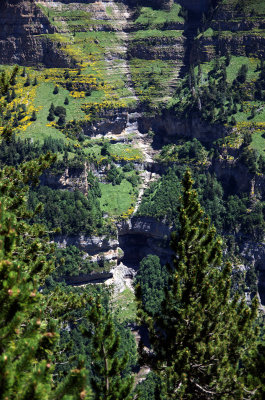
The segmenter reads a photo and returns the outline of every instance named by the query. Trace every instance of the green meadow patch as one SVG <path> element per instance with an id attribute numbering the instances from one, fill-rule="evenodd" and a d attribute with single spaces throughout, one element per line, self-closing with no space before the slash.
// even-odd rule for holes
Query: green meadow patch
<path id="1" fill-rule="evenodd" d="M 134 190 L 130 182 L 124 179 L 123 179 L 120 185 L 113 186 L 111 183 L 107 184 L 100 183 L 100 187 L 102 195 L 100 199 L 100 205 L 102 210 L 110 215 L 114 216 L 118 216 L 122 214 L 127 212 L 130 207 L 133 206 L 135 200 L 134 197 Z"/>

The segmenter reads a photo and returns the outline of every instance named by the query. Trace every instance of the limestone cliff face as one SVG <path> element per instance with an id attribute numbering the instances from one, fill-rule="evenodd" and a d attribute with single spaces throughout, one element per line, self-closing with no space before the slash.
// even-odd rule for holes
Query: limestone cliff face
<path id="1" fill-rule="evenodd" d="M 104 135 L 111 132 L 113 135 L 120 134 L 126 128 L 128 120 L 128 111 L 124 110 L 112 111 L 114 110 L 110 110 L 98 115 L 97 121 L 90 122 L 84 121 L 82 124 L 82 128 L 85 135 L 92 136 L 100 134 L 100 135 Z"/>
<path id="2" fill-rule="evenodd" d="M 165 112 L 163 115 L 151 118 L 144 117 L 139 120 L 139 127 L 140 131 L 144 132 L 148 132 L 149 129 L 152 129 L 155 133 L 160 134 L 163 140 L 163 144 L 171 143 L 178 138 L 196 138 L 203 142 L 211 142 L 221 137 L 227 133 L 227 128 L 222 125 L 211 125 L 207 122 L 199 118 L 198 114 L 191 115 L 189 119 L 179 119 L 173 114 L 169 112 Z"/>
<path id="3" fill-rule="evenodd" d="M 170 37 L 172 38 L 164 37 L 159 37 L 155 38 L 149 37 L 144 40 L 140 39 L 136 39 L 131 42 L 129 46 L 129 51 L 130 57 L 140 58 L 148 60 L 156 59 L 167 60 L 183 60 L 185 53 L 184 42 L 185 44 L 185 39 L 182 35 L 178 37 Z M 181 29 L 177 26 L 174 26 L 175 29 Z"/>
<path id="4" fill-rule="evenodd" d="M 46 172 L 41 177 L 41 184 L 56 189 L 65 189 L 70 191 L 79 190 L 86 195 L 88 190 L 87 175 L 87 167 L 85 163 L 84 168 L 66 168 L 64 172 L 60 173 L 55 173 L 57 174 Z"/>
<path id="5" fill-rule="evenodd" d="M 72 236 L 73 235 L 67 236 L 58 235 L 53 239 L 58 243 L 60 247 L 64 248 L 68 245 L 74 245 L 91 256 L 95 256 L 99 253 L 108 252 L 112 250 L 117 250 L 119 243 L 117 239 L 111 239 L 104 236 L 99 237 L 93 236 L 89 237 L 84 235 Z"/>
<path id="6" fill-rule="evenodd" d="M 150 6 L 154 8 L 161 9 L 161 8 L 166 10 L 170 9 L 174 1 L 175 0 L 127 0 L 127 2 L 131 7 L 135 7 L 136 5 L 150 7 Z"/>
<path id="7" fill-rule="evenodd" d="M 248 10 L 239 4 L 235 4 L 232 2 L 220 2 L 214 12 L 211 20 L 204 25 L 205 33 L 199 35 L 194 43 L 192 51 L 192 60 L 203 62 L 211 60 L 219 51 L 223 55 L 228 52 L 236 56 L 245 56 L 259 58 L 263 58 L 265 54 L 265 40 L 264 36 L 265 20 L 265 15 L 261 13 L 256 14 L 255 10 Z"/>
<path id="8" fill-rule="evenodd" d="M 219 48 L 223 56 L 228 52 L 236 56 L 243 56 L 260 58 L 264 58 L 265 54 L 265 40 L 264 36 L 260 33 L 253 33 L 244 31 L 239 33 L 228 32 L 223 36 L 218 37 L 217 33 L 216 35 L 209 37 L 202 37 L 194 42 L 196 43 L 193 48 L 192 59 L 202 62 L 206 62 L 216 57 Z"/>
<path id="9" fill-rule="evenodd" d="M 211 3 L 211 0 L 199 0 L 201 1 L 195 0 L 179 0 L 179 3 L 185 8 L 189 10 L 194 12 L 199 13 L 207 11 Z"/>
<path id="10" fill-rule="evenodd" d="M 43 34 L 51 34 L 55 32 L 55 28 L 51 26 L 47 17 L 43 14 L 38 6 L 34 2 L 25 0 L 7 0 L 0 3 L 0 64 L 9 64 L 32 65 L 43 64 L 49 67 L 55 66 L 60 67 L 67 67 L 75 64 L 72 59 L 60 51 L 56 44 L 47 38 L 42 37 Z"/>
<path id="11" fill-rule="evenodd" d="M 142 75 L 138 76 L 137 67 L 132 71 L 132 60 L 136 59 L 147 60 L 161 60 L 167 67 L 167 76 L 163 77 L 163 95 L 172 94 L 176 85 L 185 55 L 185 46 L 186 38 L 182 35 L 184 28 L 184 21 L 177 22 L 179 18 L 169 18 L 167 22 L 151 28 L 155 31 L 159 30 L 159 37 L 149 35 L 150 27 L 139 24 L 135 22 L 137 18 L 136 6 L 150 6 L 156 9 L 161 9 L 165 12 L 170 11 L 173 5 L 173 0 L 141 0 L 137 2 L 129 0 L 117 1 L 86 1 L 62 0 L 58 1 L 42 0 L 5 0 L 0 3 L 0 64 L 16 64 L 34 66 L 43 65 L 49 67 L 59 68 L 76 67 L 79 62 L 89 62 L 91 57 L 101 62 L 98 71 L 111 80 L 115 80 L 117 72 L 124 82 L 124 88 L 128 93 L 130 103 L 137 104 L 137 100 L 141 100 L 140 90 Z M 70 42 L 75 45 L 74 32 L 86 32 L 87 37 L 85 41 L 94 44 L 97 48 L 95 54 L 84 53 L 81 48 L 82 60 L 78 59 L 79 49 L 75 46 L 70 53 L 66 47 Z M 94 32 L 101 32 L 110 33 L 109 41 L 105 35 L 95 38 Z M 135 35 L 138 31 L 145 32 L 143 39 L 139 39 Z M 102 115 L 101 120 L 114 119 L 113 115 L 108 116 Z M 100 133 L 108 128 L 99 124 Z M 91 133 L 90 128 L 87 124 L 85 131 Z M 115 127 L 116 122 L 110 124 L 111 128 Z M 139 88 L 135 93 L 134 89 L 138 84 Z M 82 17 L 87 18 L 82 23 Z M 81 17 L 74 17 L 79 13 Z M 121 114 L 119 109 L 116 114 Z M 63 13 L 67 9 L 67 14 Z"/>
<path id="12" fill-rule="evenodd" d="M 92 263 L 96 263 L 103 267 L 102 272 L 106 272 L 104 269 L 104 262 L 110 262 L 113 266 L 117 266 L 117 264 L 124 254 L 122 250 L 119 246 L 119 242 L 117 238 L 109 238 L 105 236 L 88 236 L 80 234 L 81 235 L 71 235 L 67 236 L 61 235 L 54 236 L 54 240 L 60 248 L 65 248 L 68 246 L 73 245 L 82 251 L 84 255 L 83 257 L 88 260 Z M 89 278 L 87 274 L 86 279 Z"/>
<path id="13" fill-rule="evenodd" d="M 131 220 L 125 221 L 118 224 L 118 230 L 120 236 L 131 234 L 140 234 L 143 236 L 149 236 L 155 239 L 160 239 L 169 238 L 171 232 L 170 227 L 162 222 L 157 221 L 155 218 L 149 217 L 133 217 Z"/>

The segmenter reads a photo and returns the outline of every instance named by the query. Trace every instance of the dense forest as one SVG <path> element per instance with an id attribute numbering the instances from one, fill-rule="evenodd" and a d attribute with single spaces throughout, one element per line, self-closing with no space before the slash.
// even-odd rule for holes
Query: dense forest
<path id="1" fill-rule="evenodd" d="M 92 389 L 95 398 L 129 399 L 132 393 L 132 381 L 131 372 L 136 366 L 135 342 L 127 330 L 110 313 L 108 293 L 99 287 L 87 287 L 83 289 L 72 289 L 62 284 L 58 286 L 49 276 L 55 265 L 51 253 L 51 245 L 47 240 L 47 233 L 43 225 L 27 223 L 33 214 L 25 209 L 25 196 L 29 189 L 26 185 L 30 180 L 37 180 L 39 174 L 51 161 L 51 157 L 47 156 L 23 165 L 17 170 L 6 166 L 1 173 L 1 265 L 2 321 L 1 325 L 2 349 L 2 370 L 1 387 L 3 395 L 18 398 L 78 398 L 87 398 Z M 189 398 L 195 394 L 199 398 L 217 398 L 241 397 L 246 390 L 261 399 L 263 395 L 262 343 L 256 338 L 263 333 L 258 331 L 257 308 L 257 298 L 253 299 L 251 306 L 246 304 L 245 300 L 236 294 L 230 299 L 231 279 L 231 264 L 222 262 L 222 242 L 199 205 L 197 193 L 192 187 L 191 175 L 187 170 L 182 181 L 182 196 L 180 202 L 179 233 L 172 236 L 172 250 L 178 255 L 167 269 L 160 265 L 159 258 L 151 255 L 142 261 L 136 283 L 139 317 L 146 326 L 150 336 L 151 352 L 140 346 L 140 362 L 148 363 L 161 380 L 154 379 L 154 374 L 145 383 L 148 389 L 149 381 L 157 388 L 161 387 L 160 398 Z M 25 343 L 30 351 L 20 353 Z M 143 389 L 142 383 L 138 389 L 138 397 Z M 30 324 L 22 323 L 30 317 Z M 39 284 L 44 288 L 38 292 Z"/>

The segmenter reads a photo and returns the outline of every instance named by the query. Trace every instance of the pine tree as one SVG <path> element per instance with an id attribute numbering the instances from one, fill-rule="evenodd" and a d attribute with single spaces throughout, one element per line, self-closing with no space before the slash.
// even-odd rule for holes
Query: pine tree
<path id="1" fill-rule="evenodd" d="M 31 83 L 29 75 L 27 75 L 27 77 L 26 81 L 24 85 L 26 87 L 30 86 Z"/>
<path id="2" fill-rule="evenodd" d="M 16 93 L 14 89 L 12 89 L 11 98 L 11 100 L 14 100 L 16 97 Z"/>
<path id="3" fill-rule="evenodd" d="M 4 70 L 1 74 L 0 81 L 0 95 L 2 96 L 7 94 L 9 87 L 9 83 L 7 78 L 6 73 Z"/>
<path id="4" fill-rule="evenodd" d="M 69 71 L 67 70 L 64 71 L 64 76 L 65 80 L 69 79 L 70 77 Z"/>
<path id="5" fill-rule="evenodd" d="M 55 116 L 54 111 L 50 109 L 49 113 L 47 117 L 47 120 L 50 121 L 54 121 L 55 120 Z"/>
<path id="6" fill-rule="evenodd" d="M 256 114 L 256 110 L 255 107 L 252 107 L 251 111 L 251 115 L 247 118 L 250 119 L 251 119 L 255 118 Z"/>
<path id="7" fill-rule="evenodd" d="M 66 115 L 60 115 L 58 121 L 58 125 L 60 126 L 64 126 L 66 121 L 65 116 Z"/>
<path id="8" fill-rule="evenodd" d="M 32 218 L 33 212 L 27 211 L 26 203 L 28 188 L 27 183 L 37 183 L 39 176 L 45 168 L 49 167 L 54 158 L 49 155 L 42 157 L 38 160 L 22 164 L 18 171 L 11 167 L 6 167 L 0 171 L 0 192 L 1 196 L 0 211 L 0 352 L 0 398 L 12 400 L 57 400 L 61 399 L 74 400 L 88 398 L 89 393 L 85 391 L 87 383 L 86 372 L 82 366 L 72 371 L 67 378 L 58 388 L 54 387 L 52 378 L 53 368 L 53 351 L 59 335 L 56 321 L 49 317 L 50 311 L 45 310 L 47 306 L 45 297 L 38 290 L 53 267 L 52 259 L 47 260 L 47 256 L 52 253 L 52 246 L 47 239 L 47 234 L 43 226 L 28 224 L 26 220 Z"/>
<path id="9" fill-rule="evenodd" d="M 58 86 L 57 85 L 54 87 L 53 94 L 58 94 L 59 90 Z"/>
<path id="10" fill-rule="evenodd" d="M 237 76 L 236 78 L 238 82 L 243 83 L 246 81 L 247 76 L 248 68 L 246 64 L 243 64 L 238 71 Z"/>
<path id="11" fill-rule="evenodd" d="M 127 400 L 130 396 L 133 382 L 133 378 L 122 376 L 123 371 L 126 367 L 128 360 L 125 356 L 120 360 L 117 354 L 119 349 L 120 337 L 115 333 L 114 324 L 109 313 L 104 312 L 104 311 L 99 298 L 97 298 L 88 315 L 88 318 L 91 324 L 91 331 L 85 331 L 84 334 L 91 338 L 94 350 L 92 354 L 93 363 L 92 366 L 93 376 L 91 379 L 91 385 L 97 400 Z"/>
<path id="12" fill-rule="evenodd" d="M 49 109 L 49 112 L 51 112 L 51 110 L 54 114 L 55 108 L 55 107 L 53 103 L 51 103 L 51 105 Z"/>
<path id="13" fill-rule="evenodd" d="M 6 100 L 8 104 L 9 103 L 12 101 L 12 98 L 10 94 L 10 93 L 9 89 L 6 96 Z"/>
<path id="14" fill-rule="evenodd" d="M 225 65 L 228 66 L 229 66 L 231 59 L 231 53 L 230 55 L 229 51 L 226 52 Z"/>
<path id="15" fill-rule="evenodd" d="M 10 85 L 12 85 L 12 86 L 16 84 L 16 77 L 19 69 L 18 66 L 16 66 L 14 67 L 9 80 Z"/>
<path id="16" fill-rule="evenodd" d="M 0 368 L 1 372 L 0 391 L 4 398 L 13 399 L 50 399 L 52 373 L 51 362 L 51 350 L 57 337 L 54 325 L 49 326 L 43 318 L 43 307 L 37 285 L 29 277 L 29 270 L 34 271 L 36 262 L 41 263 L 41 256 L 36 260 L 29 260 L 33 255 L 31 247 L 25 248 L 21 244 L 15 216 L 5 211 L 5 205 L 1 203 L 1 242 L 0 253 L 1 287 L 0 291 L 1 305 L 1 324 L 0 328 L 1 346 L 0 350 L 1 356 Z M 28 262 L 18 258 L 17 253 L 22 250 L 28 255 Z"/>
<path id="17" fill-rule="evenodd" d="M 37 115 L 35 109 L 32 113 L 31 119 L 32 121 L 36 121 L 37 119 Z"/>
<path id="18" fill-rule="evenodd" d="M 5 168 L 1 173 L 0 189 L 1 195 L 1 220 L 0 263 L 1 285 L 0 289 L 1 315 L 0 335 L 1 339 L 1 362 L 0 366 L 1 372 L 1 392 L 3 398 L 16 399 L 33 399 L 48 398 L 51 375 L 49 350 L 56 338 L 53 325 L 48 330 L 46 322 L 42 318 L 43 308 L 38 291 L 39 278 L 33 281 L 32 275 L 41 269 L 49 269 L 50 265 L 44 262 L 43 255 L 44 246 L 37 238 L 41 235 L 38 231 L 23 222 L 19 222 L 26 214 L 24 203 L 25 189 L 18 190 L 18 186 L 26 180 L 28 172 L 25 167 L 23 172 L 15 172 L 10 168 Z M 26 236 L 33 239 L 24 241 Z M 13 191 L 13 197 L 9 196 Z"/>
<path id="19" fill-rule="evenodd" d="M 148 364 L 161 375 L 168 399 L 242 399 L 245 392 L 244 398 L 252 398 L 250 393 L 244 385 L 244 380 L 248 371 L 247 359 L 255 347 L 255 333 L 253 325 L 256 315 L 257 301 L 253 301 L 253 305 L 250 309 L 238 295 L 230 299 L 230 287 L 231 265 L 222 263 L 222 241 L 216 234 L 215 229 L 203 212 L 198 201 L 196 192 L 192 188 L 191 173 L 187 171 L 183 179 L 183 191 L 179 216 L 181 228 L 178 234 L 172 235 L 172 249 L 175 253 L 170 271 L 171 283 L 166 292 L 166 298 L 162 305 L 161 315 L 153 318 L 145 312 L 140 310 L 141 319 L 148 327 L 152 352 L 146 353 L 141 347 L 142 361 Z M 240 363 L 246 363 L 244 368 L 240 368 Z"/>

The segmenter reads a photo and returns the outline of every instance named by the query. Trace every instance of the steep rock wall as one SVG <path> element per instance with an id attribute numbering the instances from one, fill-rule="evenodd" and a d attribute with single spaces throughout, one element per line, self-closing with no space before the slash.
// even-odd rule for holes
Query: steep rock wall
<path id="1" fill-rule="evenodd" d="M 169 242 L 171 231 L 170 227 L 162 222 L 150 217 L 134 217 L 131 219 L 118 224 L 118 232 L 119 244 L 124 253 L 121 261 L 126 265 L 136 270 L 137 270 L 140 262 L 143 258 L 149 254 L 154 254 L 158 256 L 163 263 L 170 261 L 172 253 L 171 249 L 169 247 Z"/>
<path id="2" fill-rule="evenodd" d="M 178 59 L 183 60 L 185 51 L 184 46 L 185 40 L 183 36 L 178 37 L 170 37 L 172 38 L 164 37 L 150 37 L 144 40 L 142 39 L 136 39 L 131 42 L 128 49 L 130 57 L 140 58 L 148 60 L 156 59 L 167 60 L 174 60 Z"/>
<path id="3" fill-rule="evenodd" d="M 229 32 L 224 35 L 218 36 L 217 33 L 210 37 L 202 37 L 196 40 L 192 52 L 192 59 L 194 63 L 201 62 L 206 62 L 216 57 L 219 51 L 222 55 L 229 53 L 236 56 L 243 56 L 259 58 L 264 58 L 265 54 L 265 39 L 263 35 L 258 33 L 244 32 L 237 33 Z"/>
<path id="4" fill-rule="evenodd" d="M 150 118 L 146 117 L 142 117 L 139 121 L 139 130 L 144 133 L 149 131 L 151 129 L 156 133 L 160 135 L 163 144 L 171 143 L 178 138 L 184 137 L 189 138 L 196 138 L 204 142 L 211 142 L 223 136 L 227 133 L 227 128 L 222 125 L 211 125 L 205 121 L 199 118 L 199 117 L 196 113 L 188 119 L 181 119 L 179 118 L 171 112 L 166 112 L 162 115 Z"/>
<path id="5" fill-rule="evenodd" d="M 64 248 L 70 245 L 74 245 L 91 256 L 99 253 L 106 252 L 112 250 L 117 250 L 119 243 L 117 239 L 111 239 L 104 236 L 96 237 L 98 236 L 93 236 L 89 237 L 84 235 L 79 235 L 75 236 L 71 235 L 67 236 L 59 235 L 54 236 L 54 241 L 58 243 L 60 247 Z"/>
<path id="6" fill-rule="evenodd" d="M 185 8 L 193 12 L 200 13 L 207 11 L 209 7 L 211 4 L 211 0 L 199 0 L 201 1 L 195 0 L 178 0 L 179 3 Z"/>
<path id="7" fill-rule="evenodd" d="M 47 17 L 43 14 L 38 6 L 32 1 L 20 0 L 9 0 L 0 4 L 0 64 L 9 64 L 32 65 L 43 64 L 49 67 L 55 66 L 60 67 L 67 67 L 75 65 L 74 61 L 67 55 L 60 51 L 57 44 L 47 38 L 42 37 L 43 34 L 51 34 L 55 32 L 55 28 L 51 26 Z"/>
<path id="8" fill-rule="evenodd" d="M 205 33 L 200 34 L 195 41 L 193 46 L 191 59 L 193 63 L 209 61 L 219 53 L 223 56 L 228 52 L 236 56 L 252 56 L 261 58 L 265 56 L 265 40 L 264 36 L 265 20 L 265 13 L 250 8 L 244 3 L 229 1 L 224 2 L 220 2 L 216 8 L 210 21 L 206 22 L 204 27 Z"/>
<path id="9" fill-rule="evenodd" d="M 47 172 L 42 175 L 40 179 L 41 184 L 48 186 L 55 189 L 65 189 L 71 191 L 73 191 L 77 189 L 81 191 L 82 193 L 86 194 L 88 190 L 87 177 L 87 170 L 85 164 L 84 168 L 66 168 L 63 173 L 55 173 L 57 174 Z"/>

